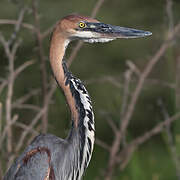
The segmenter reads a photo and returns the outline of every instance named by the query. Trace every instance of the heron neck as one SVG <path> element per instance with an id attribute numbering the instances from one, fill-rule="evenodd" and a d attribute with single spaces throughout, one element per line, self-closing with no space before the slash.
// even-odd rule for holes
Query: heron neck
<path id="1" fill-rule="evenodd" d="M 79 116 L 77 110 L 75 100 L 71 92 L 69 84 L 66 84 L 66 78 L 64 70 L 62 63 L 63 58 L 65 53 L 66 47 L 69 41 L 65 38 L 60 33 L 56 33 L 54 32 L 51 40 L 50 51 L 50 63 L 55 77 L 57 81 L 57 82 L 62 89 L 66 98 L 66 100 L 69 106 L 71 113 L 72 118 L 75 123 L 76 127 L 77 125 Z"/>
<path id="2" fill-rule="evenodd" d="M 84 85 L 79 79 L 75 77 L 69 72 L 63 59 L 68 41 L 62 34 L 55 31 L 54 35 L 53 33 L 50 49 L 50 62 L 56 79 L 58 83 L 62 89 L 64 93 L 71 112 L 72 118 L 72 127 L 69 135 L 67 139 L 74 149 L 74 151 L 79 158 L 80 162 L 78 166 L 81 170 L 81 175 L 85 169 L 88 165 L 92 154 L 94 143 L 94 136 L 95 132 L 94 123 L 94 117 L 91 100 L 87 91 Z"/>

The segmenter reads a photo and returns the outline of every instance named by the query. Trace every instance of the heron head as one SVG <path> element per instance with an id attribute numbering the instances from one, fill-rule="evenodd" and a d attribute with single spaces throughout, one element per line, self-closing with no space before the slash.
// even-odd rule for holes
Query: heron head
<path id="1" fill-rule="evenodd" d="M 152 33 L 148 31 L 138 30 L 136 29 L 123 27 L 102 23 L 95 19 L 88 17 L 77 15 L 69 15 L 65 17 L 60 21 L 60 27 L 61 29 L 67 37 L 69 40 L 73 40 L 78 39 L 91 43 L 98 42 L 106 42 L 117 39 L 118 38 L 136 38 L 148 36 L 152 34 Z"/>

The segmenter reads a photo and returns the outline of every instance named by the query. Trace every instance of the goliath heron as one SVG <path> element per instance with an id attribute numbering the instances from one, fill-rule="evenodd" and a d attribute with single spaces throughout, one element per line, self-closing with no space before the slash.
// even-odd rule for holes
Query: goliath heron
<path id="1" fill-rule="evenodd" d="M 128 28 L 120 27 L 102 23 L 93 18 L 77 15 L 68 15 L 58 22 L 53 32 L 50 47 L 50 63 L 55 77 L 65 96 L 71 112 L 72 122 L 72 126 L 68 136 L 65 140 L 51 134 L 41 134 L 35 138 L 32 142 L 16 160 L 5 175 L 4 180 L 80 180 L 90 161 L 93 149 L 95 137 L 94 118 L 91 100 L 87 91 L 82 82 L 68 71 L 64 58 L 65 51 L 69 43 L 73 40 L 80 40 L 91 43 L 98 42 L 106 42 L 114 40 L 118 38 L 136 38 L 151 35 L 150 32 Z"/>

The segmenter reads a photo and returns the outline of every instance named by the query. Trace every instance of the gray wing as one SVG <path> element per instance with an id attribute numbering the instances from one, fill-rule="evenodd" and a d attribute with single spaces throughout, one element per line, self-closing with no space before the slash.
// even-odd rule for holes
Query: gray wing
<path id="1" fill-rule="evenodd" d="M 44 180 L 49 176 L 53 177 L 54 175 L 53 169 L 51 161 L 51 155 L 54 154 L 54 149 L 55 149 L 63 143 L 65 141 L 53 135 L 48 134 L 44 135 L 40 134 L 42 135 L 37 136 L 33 141 L 26 149 L 17 159 L 10 168 L 6 174 L 3 180 Z M 56 148 L 54 147 L 52 146 L 56 146 Z"/>
<path id="2" fill-rule="evenodd" d="M 48 158 L 46 154 L 44 153 L 38 153 L 34 155 L 26 162 L 28 163 L 24 163 L 18 164 L 18 163 L 14 166 L 8 171 L 7 176 L 5 176 L 4 180 L 40 180 L 45 180 L 49 173 L 49 169 Z"/>

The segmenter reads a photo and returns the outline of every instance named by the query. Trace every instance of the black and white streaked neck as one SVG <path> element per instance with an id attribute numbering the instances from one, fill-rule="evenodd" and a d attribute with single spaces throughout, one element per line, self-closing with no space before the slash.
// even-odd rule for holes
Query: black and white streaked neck
<path id="1" fill-rule="evenodd" d="M 66 65 L 65 61 L 62 61 L 62 64 L 65 76 L 65 85 L 69 85 L 71 92 L 76 104 L 76 108 L 78 112 L 79 117 L 78 122 L 78 127 L 77 125 L 80 141 L 79 139 L 80 144 L 79 153 L 78 151 L 79 159 L 78 169 L 79 173 L 75 172 L 74 173 L 73 177 L 77 178 L 77 173 L 79 177 L 81 177 L 88 165 L 90 161 L 92 154 L 94 145 L 95 137 L 95 129 L 94 114 L 93 112 L 91 99 L 85 87 L 81 81 L 81 80 L 73 76 L 71 72 L 70 73 Z M 72 128 L 74 128 L 73 121 L 72 122 Z M 74 137 L 70 137 L 68 138 L 72 138 Z"/>

